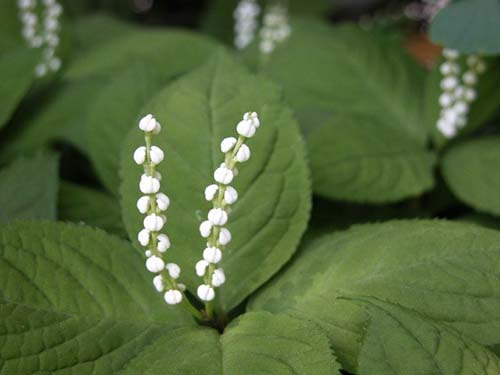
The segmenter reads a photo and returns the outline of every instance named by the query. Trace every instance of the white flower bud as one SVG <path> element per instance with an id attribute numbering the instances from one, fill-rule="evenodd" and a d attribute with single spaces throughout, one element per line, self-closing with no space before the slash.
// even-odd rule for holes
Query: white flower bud
<path id="1" fill-rule="evenodd" d="M 156 204 L 159 210 L 164 211 L 166 211 L 168 208 L 170 204 L 170 200 L 167 195 L 166 195 L 162 193 L 157 193 L 156 196 Z"/>
<path id="2" fill-rule="evenodd" d="M 157 237 L 158 241 L 157 246 L 158 251 L 162 253 L 166 252 L 170 247 L 171 245 L 170 240 L 168 236 L 164 234 L 159 234 Z"/>
<path id="3" fill-rule="evenodd" d="M 465 93 L 465 88 L 461 85 L 459 85 L 454 91 L 453 93 L 455 100 L 462 99 Z"/>
<path id="4" fill-rule="evenodd" d="M 208 220 L 214 225 L 219 225 L 217 226 L 223 225 L 227 222 L 228 218 L 226 211 L 220 208 L 214 208 L 209 211 L 208 216 Z"/>
<path id="5" fill-rule="evenodd" d="M 456 50 L 445 48 L 442 53 L 443 53 L 443 56 L 448 59 L 453 60 L 457 59 L 459 56 L 459 52 Z"/>
<path id="6" fill-rule="evenodd" d="M 136 205 L 138 210 L 141 214 L 145 214 L 148 211 L 150 202 L 150 197 L 148 196 L 143 196 L 139 198 Z"/>
<path id="7" fill-rule="evenodd" d="M 199 230 L 202 237 L 206 238 L 210 236 L 212 229 L 213 224 L 208 219 L 200 224 Z"/>
<path id="8" fill-rule="evenodd" d="M 219 237 L 219 239 L 218 240 L 221 245 L 226 245 L 230 242 L 232 238 L 231 234 L 229 230 L 225 228 L 220 228 Z"/>
<path id="9" fill-rule="evenodd" d="M 437 124 L 437 126 L 441 133 L 447 138 L 451 138 L 455 136 L 457 131 L 456 130 L 455 125 L 443 119 L 440 119 Z"/>
<path id="10" fill-rule="evenodd" d="M 226 203 L 231 205 L 232 204 L 236 202 L 238 198 L 238 195 L 237 190 L 230 186 L 227 186 L 224 193 L 224 200 Z"/>
<path id="11" fill-rule="evenodd" d="M 162 179 L 162 176 L 160 172 L 156 171 L 155 170 L 154 177 L 155 178 L 159 181 L 163 180 Z"/>
<path id="12" fill-rule="evenodd" d="M 181 292 L 178 290 L 170 289 L 172 290 L 168 290 L 164 295 L 164 298 L 167 304 L 171 305 L 175 305 L 181 303 L 182 301 L 183 296 Z"/>
<path id="13" fill-rule="evenodd" d="M 217 168 L 214 173 L 214 179 L 218 182 L 222 184 L 229 184 L 233 180 L 234 176 L 232 171 L 226 167 L 224 166 L 225 167 L 220 166 L 222 167 Z"/>
<path id="14" fill-rule="evenodd" d="M 177 264 L 173 263 L 167 263 L 166 266 L 166 268 L 169 274 L 172 279 L 176 279 L 180 276 L 181 270 L 179 266 Z"/>
<path id="15" fill-rule="evenodd" d="M 151 162 L 156 165 L 162 162 L 164 158 L 164 153 L 160 148 L 156 146 L 152 146 L 150 150 L 150 152 Z"/>
<path id="16" fill-rule="evenodd" d="M 141 119 L 139 123 L 139 128 L 145 132 L 149 132 L 153 131 L 156 127 L 157 122 L 155 118 L 150 114 L 148 114 Z"/>
<path id="17" fill-rule="evenodd" d="M 439 102 L 442 107 L 448 107 L 452 104 L 453 100 L 453 97 L 449 94 L 445 92 L 446 93 L 442 93 L 439 98 Z"/>
<path id="18" fill-rule="evenodd" d="M 467 123 L 467 121 L 465 117 L 463 116 L 458 116 L 456 122 L 456 126 L 459 128 L 463 128 Z"/>
<path id="19" fill-rule="evenodd" d="M 226 280 L 224 272 L 222 268 L 220 268 L 215 270 L 214 271 L 212 277 L 212 284 L 214 287 L 218 287 L 225 283 L 225 279 Z"/>
<path id="20" fill-rule="evenodd" d="M 150 257 L 153 255 L 151 250 L 146 250 L 145 252 L 145 256 L 149 258 Z"/>
<path id="21" fill-rule="evenodd" d="M 455 123 L 456 120 L 458 115 L 457 114 L 454 109 L 455 108 L 448 108 L 450 109 L 446 109 L 443 113 L 443 117 L 450 123 Z"/>
<path id="22" fill-rule="evenodd" d="M 161 131 L 161 124 L 157 121 L 156 120 L 156 125 L 154 129 L 152 131 L 153 134 L 156 135 L 160 133 Z"/>
<path id="23" fill-rule="evenodd" d="M 59 70 L 62 64 L 61 59 L 57 57 L 55 57 L 49 60 L 48 66 L 51 71 L 55 72 Z"/>
<path id="24" fill-rule="evenodd" d="M 46 75 L 48 71 L 47 66 L 43 63 L 39 63 L 35 68 L 35 75 L 38 77 L 42 77 Z"/>
<path id="25" fill-rule="evenodd" d="M 260 127 L 260 121 L 256 112 L 246 112 L 243 117 L 243 120 L 249 120 L 253 123 L 252 124 L 256 129 Z"/>
<path id="26" fill-rule="evenodd" d="M 155 214 L 152 214 L 145 217 L 143 222 L 144 226 L 144 228 L 150 231 L 160 231 L 163 227 L 164 223 L 164 219 L 160 216 Z"/>
<path id="27" fill-rule="evenodd" d="M 219 263 L 222 258 L 222 254 L 221 250 L 215 247 L 207 247 L 203 252 L 203 257 L 207 262 L 212 263 L 214 264 Z"/>
<path id="28" fill-rule="evenodd" d="M 486 63 L 485 65 L 484 61 L 480 60 L 475 67 L 475 71 L 479 74 L 481 74 L 485 72 L 486 70 Z"/>
<path id="29" fill-rule="evenodd" d="M 140 181 L 139 185 L 140 191 L 144 194 L 151 194 L 156 193 L 159 191 L 160 187 L 160 181 L 157 179 L 153 177 L 143 174 Z"/>
<path id="30" fill-rule="evenodd" d="M 201 260 L 197 262 L 195 266 L 196 273 L 199 277 L 203 277 L 205 274 L 206 270 L 209 265 L 207 261 L 205 260 Z"/>
<path id="31" fill-rule="evenodd" d="M 243 162 L 247 161 L 250 157 L 251 153 L 250 154 L 250 149 L 247 145 L 243 144 L 242 144 L 238 150 L 237 155 L 236 153 L 236 158 L 238 162 Z"/>
<path id="32" fill-rule="evenodd" d="M 466 61 L 468 66 L 471 67 L 475 66 L 479 61 L 479 57 L 476 55 L 472 54 L 468 56 L 467 57 Z"/>
<path id="33" fill-rule="evenodd" d="M 186 285 L 181 283 L 178 283 L 177 286 L 179 291 L 184 292 L 186 289 Z"/>
<path id="34" fill-rule="evenodd" d="M 449 75 L 458 71 L 458 65 L 454 63 L 448 62 L 443 62 L 445 63 L 441 64 L 440 69 L 441 74 L 445 75 Z"/>
<path id="35" fill-rule="evenodd" d="M 208 201 L 212 201 L 215 197 L 216 194 L 218 190 L 218 185 L 214 184 L 213 184 L 206 187 L 204 192 L 205 198 Z"/>
<path id="36" fill-rule="evenodd" d="M 223 153 L 226 153 L 233 149 L 233 148 L 237 142 L 236 138 L 232 137 L 226 137 L 228 138 L 224 138 L 221 143 L 220 148 Z"/>
<path id="37" fill-rule="evenodd" d="M 146 229 L 142 229 L 138 234 L 138 241 L 142 246 L 146 246 L 149 244 L 150 238 L 150 231 Z"/>
<path id="38" fill-rule="evenodd" d="M 244 137 L 249 138 L 253 137 L 256 131 L 256 129 L 251 120 L 243 120 L 239 122 L 237 126 L 237 133 Z"/>
<path id="39" fill-rule="evenodd" d="M 158 275 L 153 278 L 153 284 L 155 288 L 158 292 L 162 292 L 164 290 L 163 277 L 160 275 Z"/>
<path id="40" fill-rule="evenodd" d="M 477 82 L 477 78 L 476 74 L 472 71 L 468 71 L 464 73 L 463 78 L 464 83 L 468 85 L 475 85 Z"/>
<path id="41" fill-rule="evenodd" d="M 156 256 L 151 256 L 153 257 L 148 258 L 146 262 L 146 267 L 150 272 L 155 273 L 161 272 L 165 267 L 165 265 L 164 261 L 160 258 Z"/>
<path id="42" fill-rule="evenodd" d="M 457 87 L 458 83 L 458 79 L 456 77 L 452 76 L 448 76 L 441 81 L 441 88 L 444 90 L 449 91 Z"/>
<path id="43" fill-rule="evenodd" d="M 467 102 L 461 101 L 459 101 L 455 103 L 453 107 L 454 111 L 459 115 L 462 115 L 466 114 L 469 110 L 469 106 Z"/>
<path id="44" fill-rule="evenodd" d="M 198 297 L 203 301 L 210 301 L 214 299 L 215 297 L 215 292 L 213 288 L 209 285 L 205 284 L 203 284 L 198 287 L 197 292 Z"/>
<path id="45" fill-rule="evenodd" d="M 464 91 L 464 97 L 466 101 L 470 102 L 474 101 L 477 97 L 477 95 L 476 91 L 472 88 L 469 88 Z"/>

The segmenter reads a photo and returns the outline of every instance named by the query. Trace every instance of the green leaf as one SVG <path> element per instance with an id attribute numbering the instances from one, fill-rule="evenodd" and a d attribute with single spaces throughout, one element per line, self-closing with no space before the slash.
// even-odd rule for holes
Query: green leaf
<path id="1" fill-rule="evenodd" d="M 17 48 L 25 43 L 22 37 L 21 31 L 22 25 L 21 21 L 19 18 L 19 13 L 16 1 L 6 0 L 0 0 L 0 9 L 2 10 L 0 13 L 0 56 L 12 49 Z"/>
<path id="2" fill-rule="evenodd" d="M 68 182 L 63 182 L 60 187 L 59 196 L 58 214 L 60 220 L 71 221 L 97 227 L 122 237 L 126 237 L 126 232 L 122 222 L 119 202 L 112 197 L 105 193 L 92 189 Z"/>
<path id="3" fill-rule="evenodd" d="M 179 308 L 169 308 L 154 290 L 151 281 L 151 275 L 145 271 L 143 258 L 125 242 L 103 232 L 80 226 L 58 223 L 18 223 L 0 227 L 0 373 L 22 375 L 35 374 L 116 374 L 132 360 L 170 330 L 172 325 L 193 325 L 192 320 Z"/>
<path id="4" fill-rule="evenodd" d="M 143 355 L 129 364 L 123 375 L 145 374 L 143 375 L 178 374 L 188 375 L 195 374 L 213 375 L 228 374 L 261 374 L 300 375 L 339 374 L 339 367 L 329 347 L 327 338 L 322 331 L 310 323 L 294 319 L 285 315 L 274 315 L 264 312 L 244 314 L 226 329 L 219 341 L 214 330 L 198 330 L 182 328 L 171 333 L 146 351 Z"/>
<path id="5" fill-rule="evenodd" d="M 345 112 L 364 115 L 388 126 L 405 132 L 418 143 L 425 145 L 426 136 L 426 128 L 421 119 L 421 101 L 424 73 L 422 68 L 404 52 L 399 40 L 391 34 L 373 33 L 367 32 L 349 24 L 332 27 L 326 24 L 309 20 L 298 20 L 292 23 L 292 34 L 288 40 L 277 47 L 269 59 L 260 63 L 260 71 L 264 73 L 284 87 L 286 97 L 297 114 L 301 126 L 307 135 L 312 129 L 322 126 L 332 113 Z"/>
<path id="6" fill-rule="evenodd" d="M 26 111 L 21 113 L 15 120 L 17 126 L 12 128 L 10 141 L 2 147 L 1 154 L 3 158 L 10 158 L 21 152 L 26 152 L 46 145 L 57 140 L 65 140 L 76 146 L 80 151 L 84 152 L 88 149 L 85 131 L 86 119 L 88 115 L 88 108 L 95 98 L 95 93 L 102 89 L 107 80 L 91 77 L 91 78 L 74 81 L 64 81 L 49 93 L 41 93 L 26 104 Z M 35 111 L 31 106 L 37 106 Z"/>
<path id="7" fill-rule="evenodd" d="M 194 33 L 173 29 L 169 30 L 148 28 L 149 29 L 140 29 L 134 32 L 127 32 L 121 36 L 112 38 L 84 51 L 75 58 L 65 73 L 66 78 L 74 79 L 92 75 L 100 75 L 107 76 L 111 73 L 128 67 L 131 63 L 145 61 L 160 67 L 168 67 L 169 71 L 175 71 L 179 72 L 186 71 L 196 66 L 214 51 L 217 46 L 212 40 Z"/>
<path id="8" fill-rule="evenodd" d="M 89 111 L 87 126 L 87 136 L 89 144 L 89 153 L 95 168 L 100 178 L 108 189 L 117 196 L 120 182 L 119 169 L 120 152 L 122 144 L 131 126 L 138 123 L 138 114 L 140 110 L 165 84 L 168 79 L 180 73 L 178 69 L 168 65 L 160 69 L 150 65 L 140 64 L 135 64 L 125 71 L 113 78 L 109 84 L 98 94 L 97 98 Z"/>
<path id="9" fill-rule="evenodd" d="M 290 112 L 284 105 L 279 90 L 269 81 L 250 74 L 226 56 L 220 55 L 203 67 L 185 76 L 158 94 L 141 114 L 153 113 L 164 129 L 153 141 L 166 152 L 166 160 L 159 165 L 159 172 L 165 177 L 161 190 L 168 194 L 172 202 L 169 208 L 167 232 L 173 245 L 167 257 L 180 264 L 184 270 L 183 276 L 190 290 L 195 290 L 201 279 L 195 275 L 194 265 L 200 258 L 206 242 L 199 234 L 198 228 L 211 206 L 204 198 L 203 192 L 206 186 L 213 183 L 213 172 L 224 159 L 219 147 L 222 138 L 236 134 L 235 128 L 243 113 L 250 110 L 258 112 L 262 124 L 256 136 L 248 142 L 253 156 L 242 168 L 234 184 L 240 196 L 232 211 L 228 227 L 234 237 L 225 252 L 223 265 L 230 287 L 222 287 L 220 303 L 227 309 L 233 308 L 277 271 L 293 254 L 308 220 L 310 205 L 310 189 L 302 140 L 295 122 Z M 136 201 L 141 195 L 137 186 L 143 170 L 132 159 L 133 150 L 144 143 L 144 136 L 135 123 L 131 125 L 130 136 L 125 145 L 122 160 L 123 183 L 121 187 L 123 216 L 130 238 L 137 244 L 137 234 L 142 227 L 143 218 L 136 208 Z"/>
<path id="10" fill-rule="evenodd" d="M 460 0 L 452 3 L 438 13 L 433 19 L 430 29 L 430 36 L 433 41 L 449 48 L 456 49 L 464 53 L 475 53 L 496 54 L 500 53 L 500 34 L 497 27 L 500 23 L 500 3 L 496 0 Z"/>
<path id="11" fill-rule="evenodd" d="M 250 309 L 289 313 L 314 320 L 327 332 L 334 350 L 347 370 L 355 371 L 357 358 L 368 317 L 365 310 L 340 297 L 357 296 L 370 297 L 416 311 L 429 320 L 448 325 L 484 345 L 493 345 L 500 342 L 500 290 L 496 287 L 500 270 L 500 235 L 498 231 L 482 228 L 476 225 L 434 220 L 436 221 L 399 221 L 359 226 L 347 231 L 324 237 L 305 248 L 284 273 L 277 277 L 250 302 Z"/>
<path id="12" fill-rule="evenodd" d="M 20 102 L 28 91 L 34 78 L 33 72 L 38 56 L 34 51 L 26 48 L 20 48 L 0 56 L 0 128 L 2 128 L 10 118 Z"/>
<path id="13" fill-rule="evenodd" d="M 400 375 L 457 375 L 480 374 L 493 374 L 500 373 L 500 360 L 493 353 L 452 329 L 445 326 L 423 318 L 415 313 L 391 304 L 386 303 L 373 299 L 366 299 L 361 298 L 360 302 L 366 304 L 370 315 L 370 320 L 360 353 L 359 360 L 359 375 L 385 375 L 389 374 Z"/>
<path id="14" fill-rule="evenodd" d="M 379 203 L 395 201 L 422 193 L 433 187 L 433 166 L 435 162 L 435 155 L 426 149 L 400 129 L 393 128 L 384 123 L 380 123 L 373 118 L 350 116 L 338 116 L 309 135 L 307 143 L 309 150 L 314 189 L 316 193 L 328 198 L 364 202 L 374 202 Z"/>
<path id="15" fill-rule="evenodd" d="M 481 211 L 496 215 L 500 215 L 500 173 L 498 170 L 498 163 L 500 163 L 500 156 L 498 152 L 500 145 L 500 137 L 495 136 L 493 137 L 486 137 L 459 144 L 448 150 L 442 161 L 442 169 L 444 177 L 449 187 L 458 198 L 465 203 Z"/>
<path id="16" fill-rule="evenodd" d="M 23 157 L 17 159 L 6 167 L 0 170 L 0 221 L 10 221 L 24 219 L 42 219 L 55 220 L 58 185 L 58 168 L 59 164 L 57 155 L 46 153 L 38 153 L 36 156 L 28 158 Z"/>

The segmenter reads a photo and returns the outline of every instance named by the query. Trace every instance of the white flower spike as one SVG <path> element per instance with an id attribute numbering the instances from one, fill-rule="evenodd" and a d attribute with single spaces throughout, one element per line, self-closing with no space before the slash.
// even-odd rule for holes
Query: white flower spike
<path id="1" fill-rule="evenodd" d="M 241 0 L 238 4 L 233 13 L 233 16 L 235 21 L 234 30 L 235 34 L 234 41 L 234 46 L 238 49 L 243 49 L 249 45 L 253 41 L 258 24 L 258 20 L 257 19 L 260 13 L 260 7 L 256 0 Z"/>
<path id="2" fill-rule="evenodd" d="M 288 12 L 287 8 L 280 4 L 272 4 L 266 11 L 263 20 L 263 26 L 260 32 L 260 38 L 261 38 L 259 46 L 261 54 L 268 55 L 273 52 L 277 45 L 285 41 L 290 35 L 292 31 L 288 19 Z"/>

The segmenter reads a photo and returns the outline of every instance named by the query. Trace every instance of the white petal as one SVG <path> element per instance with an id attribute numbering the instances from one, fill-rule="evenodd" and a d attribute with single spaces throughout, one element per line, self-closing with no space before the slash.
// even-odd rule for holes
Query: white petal
<path id="1" fill-rule="evenodd" d="M 226 153 L 233 149 L 233 148 L 237 142 L 236 138 L 232 137 L 226 137 L 228 138 L 224 138 L 221 143 L 220 148 L 223 153 Z"/>
<path id="2" fill-rule="evenodd" d="M 214 184 L 213 184 L 206 187 L 204 192 L 205 198 L 208 201 L 212 201 L 215 197 L 216 194 L 218 190 L 218 185 Z"/>
<path id="3" fill-rule="evenodd" d="M 197 292 L 198 297 L 203 301 L 209 301 L 213 300 L 215 296 L 215 292 L 213 288 L 206 284 L 203 284 L 198 287 Z"/>
<path id="4" fill-rule="evenodd" d="M 220 208 L 214 208 L 209 211 L 208 216 L 208 220 L 214 225 L 219 225 L 217 226 L 223 225 L 227 222 L 228 218 L 226 211 Z"/>
<path id="5" fill-rule="evenodd" d="M 225 167 L 220 167 L 215 170 L 214 175 L 214 179 L 218 182 L 222 184 L 230 184 L 234 177 L 233 172 L 229 169 Z"/>
<path id="6" fill-rule="evenodd" d="M 175 305 L 180 303 L 181 302 L 183 297 L 181 292 L 177 290 L 171 289 L 172 290 L 168 290 L 164 295 L 164 298 L 167 304 L 171 305 Z"/>
<path id="7" fill-rule="evenodd" d="M 158 275 L 153 278 L 153 284 L 155 288 L 158 292 L 162 292 L 164 289 L 163 279 L 161 275 Z"/>
<path id="8" fill-rule="evenodd" d="M 232 238 L 231 234 L 229 230 L 225 228 L 220 228 L 219 237 L 219 243 L 222 245 L 226 245 L 230 242 Z"/>
<path id="9" fill-rule="evenodd" d="M 160 258 L 156 256 L 151 256 L 153 257 L 148 258 L 146 262 L 146 267 L 150 272 L 155 273 L 161 272 L 165 267 L 165 265 L 164 261 Z"/>
<path id="10" fill-rule="evenodd" d="M 162 162 L 164 158 L 164 153 L 160 148 L 156 146 L 152 146 L 150 150 L 150 155 L 152 163 L 156 165 Z"/>
<path id="11" fill-rule="evenodd" d="M 166 211 L 168 208 L 170 204 L 170 200 L 167 195 L 166 195 L 162 193 L 157 193 L 156 196 L 156 203 L 158 208 L 162 211 Z"/>
<path id="12" fill-rule="evenodd" d="M 145 214 L 148 210 L 149 209 L 150 197 L 148 196 L 143 196 L 139 198 L 136 205 L 138 210 L 141 214 Z"/>
<path id="13" fill-rule="evenodd" d="M 251 120 L 243 120 L 239 122 L 237 126 L 237 133 L 244 137 L 249 138 L 253 137 L 256 131 L 256 129 L 253 125 Z"/>
<path id="14" fill-rule="evenodd" d="M 251 154 L 250 149 L 247 145 L 243 144 L 242 144 L 238 150 L 237 155 L 236 153 L 236 158 L 238 161 L 239 162 L 243 162 L 247 161 L 250 157 Z"/>
<path id="15" fill-rule="evenodd" d="M 215 270 L 214 271 L 212 277 L 212 284 L 214 287 L 218 287 L 225 283 L 225 279 L 226 280 L 224 272 L 222 268 L 220 268 Z"/>
<path id="16" fill-rule="evenodd" d="M 150 231 L 146 229 L 142 229 L 138 234 L 138 239 L 139 243 L 143 246 L 147 246 L 150 240 Z"/>
<path id="17" fill-rule="evenodd" d="M 238 198 L 238 195 L 237 190 L 230 186 L 227 186 L 225 191 L 224 194 L 224 201 L 228 204 L 232 204 L 236 202 Z"/>
<path id="18" fill-rule="evenodd" d="M 221 250 L 215 247 L 207 247 L 203 252 L 203 257 L 207 262 L 215 264 L 219 263 L 222 258 L 222 254 Z"/>
<path id="19" fill-rule="evenodd" d="M 210 221 L 206 220 L 200 224 L 199 230 L 202 237 L 206 238 L 210 236 L 213 224 Z"/>
<path id="20" fill-rule="evenodd" d="M 169 274 L 171 278 L 176 279 L 180 276 L 181 270 L 179 266 L 177 264 L 173 263 L 167 263 L 166 265 L 166 269 L 167 269 Z"/>
<path id="21" fill-rule="evenodd" d="M 209 265 L 207 261 L 205 260 L 201 260 L 197 262 L 195 266 L 196 273 L 199 277 L 203 277 L 205 275 L 206 269 Z"/>
<path id="22" fill-rule="evenodd" d="M 171 245 L 170 240 L 167 235 L 163 234 L 159 234 L 157 237 L 158 241 L 157 247 L 158 251 L 159 251 L 163 253 L 165 252 L 169 249 Z"/>
<path id="23" fill-rule="evenodd" d="M 164 224 L 164 220 L 161 216 L 154 214 L 152 214 L 145 217 L 143 222 L 144 226 L 144 228 L 150 231 L 160 231 L 162 228 Z"/>

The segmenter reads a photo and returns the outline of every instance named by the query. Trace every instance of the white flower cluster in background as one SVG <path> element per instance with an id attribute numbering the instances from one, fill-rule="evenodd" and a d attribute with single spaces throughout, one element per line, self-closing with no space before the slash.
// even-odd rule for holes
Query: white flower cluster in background
<path id="1" fill-rule="evenodd" d="M 291 28 L 289 24 L 287 8 L 278 3 L 270 6 L 267 10 L 263 18 L 263 26 L 260 31 L 260 41 L 259 48 L 261 53 L 265 55 L 271 54 L 275 50 L 276 45 L 286 40 L 291 33 Z"/>
<path id="2" fill-rule="evenodd" d="M 207 302 L 215 298 L 215 288 L 221 286 L 225 281 L 225 275 L 223 269 L 218 265 L 221 261 L 224 248 L 231 240 L 231 232 L 223 226 L 228 222 L 229 207 L 238 200 L 238 192 L 230 185 L 237 173 L 237 164 L 247 161 L 250 157 L 250 148 L 245 144 L 245 140 L 254 136 L 261 123 L 256 112 L 246 112 L 236 128 L 239 135 L 238 139 L 231 137 L 223 139 L 220 146 L 221 151 L 225 154 L 224 162 L 215 170 L 214 175 L 215 184 L 209 185 L 205 190 L 205 199 L 213 204 L 213 208 L 209 211 L 207 220 L 202 222 L 199 228 L 201 236 L 207 239 L 206 247 L 203 252 L 203 259 L 198 262 L 195 267 L 197 275 L 204 278 L 204 283 L 198 287 L 197 294 L 200 299 Z"/>
<path id="3" fill-rule="evenodd" d="M 439 98 L 439 102 L 441 109 L 440 117 L 437 122 L 437 129 L 447 138 L 451 138 L 455 136 L 459 129 L 463 128 L 467 123 L 470 104 L 477 98 L 476 86 L 480 74 L 484 73 L 486 66 L 482 58 L 476 55 L 470 55 L 466 56 L 466 61 L 467 69 L 461 76 L 461 68 L 458 60 L 460 56 L 458 51 L 450 49 L 443 49 L 443 55 L 445 60 L 440 66 L 440 71 L 443 76 L 441 83 L 442 93 Z"/>
<path id="4" fill-rule="evenodd" d="M 233 16 L 235 21 L 234 32 L 235 32 L 234 45 L 237 49 L 243 49 L 249 45 L 253 41 L 258 25 L 258 17 L 260 13 L 260 7 L 256 0 L 241 0 L 238 4 L 233 13 Z"/>
<path id="5" fill-rule="evenodd" d="M 37 12 L 38 0 L 18 0 L 18 5 L 20 17 L 23 25 L 22 32 L 23 37 L 31 48 L 43 48 L 42 61 L 36 66 L 35 71 L 36 76 L 42 77 L 51 72 L 55 72 L 59 70 L 61 66 L 61 60 L 55 53 L 60 41 L 58 33 L 60 28 L 60 24 L 59 19 L 63 10 L 61 5 L 55 0 L 43 0 L 44 8 L 42 21 L 38 18 Z"/>
<path id="6" fill-rule="evenodd" d="M 169 197 L 160 192 L 161 174 L 156 171 L 156 167 L 164 158 L 164 153 L 159 147 L 152 145 L 152 137 L 161 131 L 161 124 L 149 113 L 139 121 L 139 127 L 145 134 L 145 140 L 146 146 L 141 146 L 134 151 L 133 158 L 136 163 L 144 167 L 144 172 L 140 178 L 139 189 L 143 195 L 137 200 L 137 208 L 141 214 L 145 215 L 143 222 L 144 228 L 138 233 L 138 240 L 141 245 L 146 248 L 145 254 L 147 258 L 146 267 L 148 271 L 157 274 L 153 280 L 153 284 L 158 292 L 164 292 L 164 298 L 167 304 L 174 305 L 182 302 L 185 285 L 177 283 L 181 270 L 177 264 L 165 262 L 164 255 L 170 247 L 170 241 L 167 235 L 161 232 L 167 220 L 165 215 L 170 203 Z"/>

